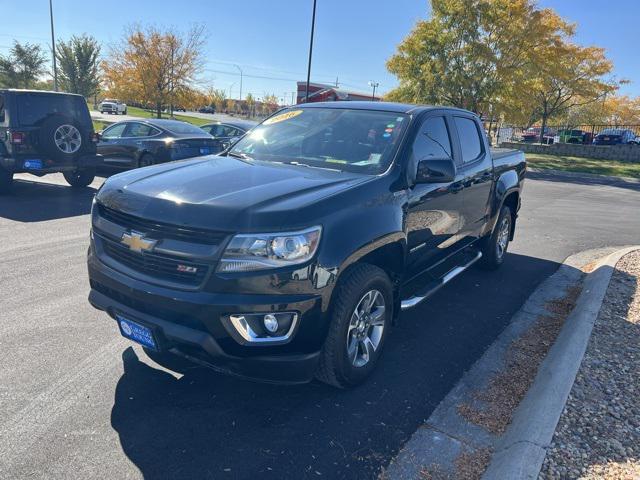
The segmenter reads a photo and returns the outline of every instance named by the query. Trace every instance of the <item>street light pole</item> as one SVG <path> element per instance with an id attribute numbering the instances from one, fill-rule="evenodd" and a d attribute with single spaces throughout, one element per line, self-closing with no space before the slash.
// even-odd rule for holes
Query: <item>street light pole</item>
<path id="1" fill-rule="evenodd" d="M 371 100 L 374 101 L 375 99 L 375 93 L 376 89 L 379 85 L 379 83 L 378 82 L 370 81 L 367 83 L 373 88 Z"/>
<path id="2" fill-rule="evenodd" d="M 55 45 L 54 24 L 53 15 L 52 0 L 49 0 L 50 12 L 51 37 L 53 61 L 54 86 L 54 91 L 58 91 L 57 71 L 56 56 Z"/>
<path id="3" fill-rule="evenodd" d="M 312 20 L 310 41 L 308 63 L 308 68 L 306 86 L 305 99 L 305 103 L 308 102 L 309 94 L 310 78 L 311 66 L 312 54 L 314 35 L 315 22 L 316 8 L 316 0 L 313 0 L 313 7 Z"/>
<path id="4" fill-rule="evenodd" d="M 240 74 L 240 84 L 239 99 L 241 102 L 242 98 L 242 86 L 243 76 L 243 72 L 239 65 L 235 64 L 233 65 L 239 70 Z"/>

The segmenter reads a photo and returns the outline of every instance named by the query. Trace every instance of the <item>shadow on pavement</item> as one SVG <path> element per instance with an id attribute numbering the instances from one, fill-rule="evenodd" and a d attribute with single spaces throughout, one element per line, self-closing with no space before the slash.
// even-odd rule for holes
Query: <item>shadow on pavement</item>
<path id="1" fill-rule="evenodd" d="M 123 353 L 124 373 L 117 385 L 111 419 L 113 428 L 118 432 L 123 450 L 146 478 L 320 478 L 374 478 L 462 376 L 497 337 L 537 285 L 557 270 L 559 263 L 510 253 L 502 269 L 493 273 L 472 269 L 441 290 L 425 304 L 405 313 L 389 337 L 381 363 L 367 383 L 348 391 L 339 391 L 318 383 L 288 387 L 252 383 L 220 375 L 203 368 L 190 369 L 179 379 L 163 370 L 153 368 L 140 361 L 131 347 Z"/>
<path id="2" fill-rule="evenodd" d="M 61 184 L 39 181 L 34 177 L 33 181 L 21 178 L 15 178 L 10 194 L 0 195 L 0 217 L 21 222 L 37 222 L 77 216 L 90 213 L 92 201 L 97 189 L 91 186 L 84 188 L 73 188 L 65 184 Z M 106 177 L 117 172 L 101 171 L 99 178 Z"/>

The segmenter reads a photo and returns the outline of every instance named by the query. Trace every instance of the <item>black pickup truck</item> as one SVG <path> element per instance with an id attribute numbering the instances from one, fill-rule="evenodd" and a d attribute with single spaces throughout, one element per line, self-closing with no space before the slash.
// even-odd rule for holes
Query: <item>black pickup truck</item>
<path id="1" fill-rule="evenodd" d="M 177 370 L 195 362 L 224 372 L 265 381 L 298 383 L 316 378 L 341 388 L 361 383 L 374 368 L 391 327 L 401 311 L 417 305 L 475 262 L 489 269 L 500 267 L 514 232 L 526 167 L 524 156 L 520 151 L 490 151 L 479 118 L 466 110 L 376 102 L 333 102 L 295 106 L 267 119 L 222 154 L 153 166 L 113 176 L 99 189 L 92 211 L 91 243 L 88 255 L 91 304 L 116 320 L 122 335 L 142 344 L 153 360 Z"/>

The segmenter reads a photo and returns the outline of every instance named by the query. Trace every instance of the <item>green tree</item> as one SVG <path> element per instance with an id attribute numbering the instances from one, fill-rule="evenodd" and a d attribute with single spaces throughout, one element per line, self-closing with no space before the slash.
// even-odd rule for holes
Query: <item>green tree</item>
<path id="1" fill-rule="evenodd" d="M 100 46 L 97 40 L 91 36 L 85 35 L 80 36 L 72 36 L 68 42 L 60 41 L 56 46 L 56 57 L 58 64 L 58 78 L 62 90 L 67 92 L 80 94 L 87 98 L 92 96 L 98 92 L 100 85 L 99 64 Z"/>
<path id="2" fill-rule="evenodd" d="M 46 66 L 47 61 L 43 49 L 39 45 L 15 41 L 7 56 L 0 55 L 0 85 L 9 88 L 32 88 L 37 84 L 41 77 L 47 73 Z"/>
<path id="3" fill-rule="evenodd" d="M 478 112 L 488 112 L 491 105 L 500 103 L 501 97 L 513 90 L 512 85 L 519 79 L 524 67 L 531 62 L 530 53 L 542 45 L 547 45 L 561 40 L 562 35 L 570 31 L 572 27 L 549 9 L 538 10 L 533 0 L 431 0 L 432 14 L 429 20 L 419 21 L 414 29 L 399 46 L 397 52 L 387 61 L 387 69 L 398 77 L 400 86 L 386 95 L 386 99 L 417 103 L 448 104 Z"/>

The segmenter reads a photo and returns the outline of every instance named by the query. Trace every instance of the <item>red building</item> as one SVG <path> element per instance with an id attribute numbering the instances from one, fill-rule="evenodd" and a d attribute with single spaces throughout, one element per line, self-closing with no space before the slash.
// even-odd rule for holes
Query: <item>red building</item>
<path id="1" fill-rule="evenodd" d="M 309 83 L 309 95 L 308 102 L 341 101 L 373 100 L 380 102 L 381 98 L 376 96 L 372 98 L 371 94 L 348 91 L 333 85 L 317 83 Z M 306 91 L 306 82 L 297 82 L 297 104 L 305 103 Z"/>

